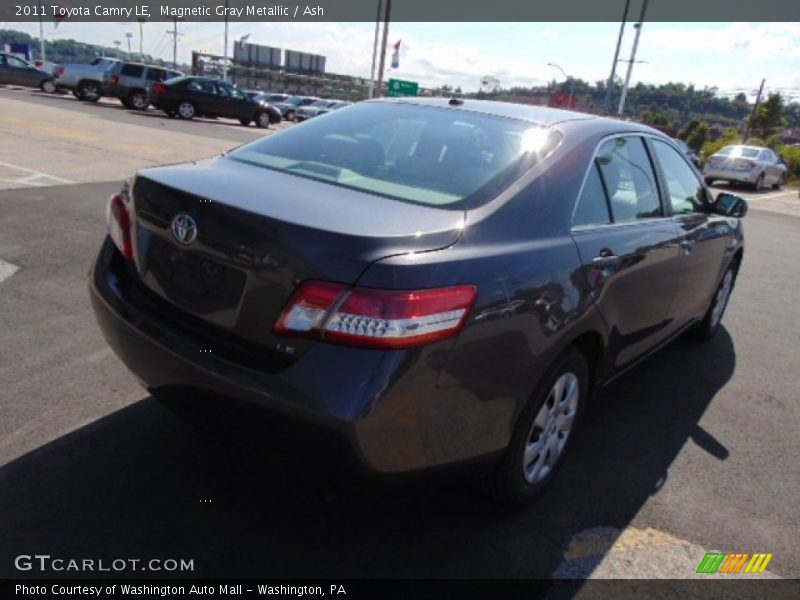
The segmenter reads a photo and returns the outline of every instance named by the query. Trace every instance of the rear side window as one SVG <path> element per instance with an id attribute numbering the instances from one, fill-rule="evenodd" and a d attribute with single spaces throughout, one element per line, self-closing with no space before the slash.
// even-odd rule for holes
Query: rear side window
<path id="1" fill-rule="evenodd" d="M 609 139 L 601 145 L 596 160 L 609 200 L 613 222 L 627 222 L 659 217 L 663 216 L 657 191 L 652 167 L 642 138 L 638 136 L 626 136 Z"/>
<path id="2" fill-rule="evenodd" d="M 464 209 L 461 202 L 469 198 L 470 207 L 489 200 L 554 150 L 561 138 L 558 132 L 522 121 L 453 109 L 384 102 L 359 103 L 346 110 L 330 112 L 324 119 L 317 119 L 239 148 L 228 155 L 232 159 L 330 183 L 420 204 Z"/>
<path id="3" fill-rule="evenodd" d="M 581 226 L 601 224 L 606 224 L 611 222 L 607 199 L 596 163 L 593 163 L 585 183 L 580 197 L 577 204 L 573 220 L 573 226 Z"/>
<path id="4" fill-rule="evenodd" d="M 149 81 L 155 81 L 159 82 L 164 80 L 166 75 L 165 71 L 161 69 L 152 68 L 148 68 L 146 78 Z"/>
<path id="5" fill-rule="evenodd" d="M 187 85 L 187 89 L 195 91 L 198 91 L 217 95 L 217 87 L 213 81 L 205 80 L 191 80 Z"/>
<path id="6" fill-rule="evenodd" d="M 121 75 L 139 78 L 143 75 L 144 71 L 144 67 L 141 65 L 126 64 L 122 66 L 121 71 L 120 70 Z"/>

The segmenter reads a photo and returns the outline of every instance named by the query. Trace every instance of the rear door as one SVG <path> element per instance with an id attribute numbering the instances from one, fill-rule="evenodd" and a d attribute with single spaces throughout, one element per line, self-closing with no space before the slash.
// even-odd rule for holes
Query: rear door
<path id="1" fill-rule="evenodd" d="M 585 275 L 593 298 L 609 329 L 609 363 L 612 368 L 622 367 L 659 343 L 674 331 L 673 299 L 678 283 L 680 253 L 678 244 L 680 235 L 674 222 L 667 216 L 661 203 L 651 161 L 643 138 L 637 135 L 623 135 L 607 139 L 600 146 L 590 168 L 574 214 L 572 234 L 578 248 Z"/>
<path id="2" fill-rule="evenodd" d="M 682 155 L 664 141 L 652 137 L 650 144 L 657 162 L 662 188 L 668 201 L 668 208 L 680 232 L 680 276 L 673 309 L 676 318 L 682 325 L 696 317 L 701 317 L 707 309 L 727 258 L 735 247 L 733 232 L 726 217 L 713 214 L 710 209 L 711 198 L 705 186 Z"/>
<path id="3" fill-rule="evenodd" d="M 204 114 L 215 115 L 220 108 L 220 100 L 215 83 L 213 81 L 202 79 L 195 79 L 190 81 L 186 86 L 186 90 L 190 91 L 190 99 L 195 102 L 200 112 Z"/>
<path id="4" fill-rule="evenodd" d="M 221 101 L 222 99 L 220 116 L 224 116 L 237 119 L 249 119 L 253 117 L 255 110 L 255 105 L 248 101 L 245 94 L 231 85 L 223 82 L 217 82 L 217 86 Z"/>

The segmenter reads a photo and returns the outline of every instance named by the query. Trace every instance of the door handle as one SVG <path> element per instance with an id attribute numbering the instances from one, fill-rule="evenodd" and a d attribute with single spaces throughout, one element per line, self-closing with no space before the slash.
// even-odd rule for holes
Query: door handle
<path id="1" fill-rule="evenodd" d="M 592 259 L 593 265 L 604 268 L 616 266 L 620 261 L 620 257 L 616 255 L 611 251 L 607 249 L 603 249 L 597 256 Z"/>
<path id="2" fill-rule="evenodd" d="M 685 252 L 687 254 L 691 253 L 696 243 L 692 240 L 684 240 L 680 242 L 680 246 Z"/>

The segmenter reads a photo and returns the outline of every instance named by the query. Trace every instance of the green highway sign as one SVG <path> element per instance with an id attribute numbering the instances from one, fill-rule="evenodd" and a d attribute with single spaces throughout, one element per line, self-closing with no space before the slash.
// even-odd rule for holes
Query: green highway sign
<path id="1" fill-rule="evenodd" d="M 389 97 L 412 96 L 417 96 L 419 91 L 419 83 L 394 79 L 389 79 L 388 83 Z"/>

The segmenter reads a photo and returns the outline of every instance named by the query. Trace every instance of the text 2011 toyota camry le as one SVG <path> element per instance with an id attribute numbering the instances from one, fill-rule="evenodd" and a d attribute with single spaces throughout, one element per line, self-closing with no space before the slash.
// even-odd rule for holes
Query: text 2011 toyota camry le
<path id="1" fill-rule="evenodd" d="M 457 99 L 413 99 L 362 102 L 202 162 L 143 169 L 109 200 L 107 215 L 108 234 L 89 276 L 93 307 L 108 343 L 150 392 L 162 400 L 212 398 L 221 416 L 244 406 L 258 409 L 255 427 L 276 420 L 305 433 L 285 436 L 286 452 L 312 441 L 329 441 L 371 473 L 390 474 L 426 471 L 433 467 L 475 465 L 493 496 L 514 503 L 528 502 L 553 479 L 589 397 L 617 374 L 687 329 L 707 340 L 717 331 L 742 261 L 744 200 L 725 193 L 714 199 L 700 176 L 670 139 L 646 126 L 545 108 Z"/>

